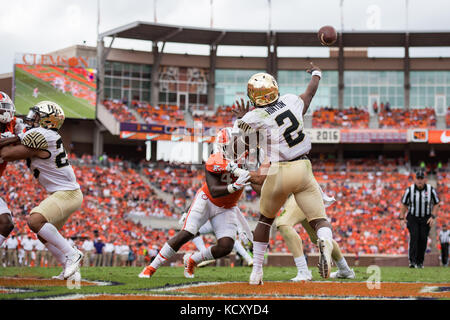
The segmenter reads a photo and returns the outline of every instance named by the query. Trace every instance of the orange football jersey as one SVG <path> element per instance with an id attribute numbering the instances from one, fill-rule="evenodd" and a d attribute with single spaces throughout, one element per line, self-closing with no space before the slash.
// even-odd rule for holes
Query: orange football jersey
<path id="1" fill-rule="evenodd" d="M 220 175 L 221 185 L 227 185 L 232 183 L 238 180 L 232 174 L 226 171 L 226 168 L 228 164 L 228 160 L 225 159 L 222 153 L 215 153 L 210 156 L 205 165 L 206 170 L 216 175 Z M 206 182 L 205 181 L 201 189 L 207 196 L 212 203 L 219 207 L 227 208 L 231 208 L 237 205 L 237 203 L 241 196 L 243 191 L 243 189 L 237 191 L 231 194 L 215 198 L 212 197 L 210 193 Z"/>
<path id="2" fill-rule="evenodd" d="M 14 119 L 8 123 L 7 123 L 4 131 L 0 133 L 10 132 L 14 134 L 15 134 L 15 131 L 16 119 L 14 116 Z M 7 164 L 7 162 L 4 162 L 0 164 L 0 177 L 2 176 L 6 168 Z"/>

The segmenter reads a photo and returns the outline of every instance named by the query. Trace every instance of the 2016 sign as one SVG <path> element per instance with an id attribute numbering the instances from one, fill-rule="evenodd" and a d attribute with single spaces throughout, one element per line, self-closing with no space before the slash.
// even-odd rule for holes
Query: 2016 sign
<path id="1" fill-rule="evenodd" d="M 340 130 L 338 129 L 304 129 L 304 132 L 310 136 L 312 144 L 313 143 L 339 143 L 340 141 Z"/>

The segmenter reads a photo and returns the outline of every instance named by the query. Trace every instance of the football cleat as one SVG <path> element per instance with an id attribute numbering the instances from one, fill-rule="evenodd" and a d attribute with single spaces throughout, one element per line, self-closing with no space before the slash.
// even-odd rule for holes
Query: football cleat
<path id="1" fill-rule="evenodd" d="M 79 270 L 84 254 L 80 251 L 77 249 L 75 249 L 75 253 L 71 256 L 68 256 L 66 260 L 64 271 L 64 278 L 67 279 L 73 275 Z"/>
<path id="2" fill-rule="evenodd" d="M 138 276 L 140 278 L 151 278 L 152 276 L 156 271 L 156 269 L 155 268 L 151 266 L 146 266 Z"/>
<path id="3" fill-rule="evenodd" d="M 290 281 L 297 282 L 309 281 L 312 280 L 312 274 L 310 270 L 303 270 L 298 272 L 295 278 L 290 279 Z"/>
<path id="4" fill-rule="evenodd" d="M 347 270 L 339 270 L 330 274 L 330 278 L 351 279 L 354 279 L 355 277 L 355 273 L 353 269 L 349 269 Z"/>
<path id="5" fill-rule="evenodd" d="M 199 268 L 204 267 L 215 262 L 217 260 L 208 260 L 204 261 L 198 264 L 197 267 Z"/>
<path id="6" fill-rule="evenodd" d="M 258 272 L 253 270 L 250 276 L 249 283 L 251 285 L 263 285 L 263 272 L 262 270 Z"/>
<path id="7" fill-rule="evenodd" d="M 187 278 L 194 278 L 194 270 L 196 266 L 195 260 L 194 262 L 191 258 L 191 256 L 194 254 L 192 253 L 186 253 L 183 258 L 184 266 L 184 276 Z"/>
<path id="8" fill-rule="evenodd" d="M 62 280 L 66 279 L 64 277 L 64 268 L 60 274 L 56 276 L 52 276 L 52 279 L 58 280 Z"/>
<path id="9" fill-rule="evenodd" d="M 333 245 L 331 241 L 327 239 L 321 238 L 320 237 L 317 241 L 320 253 L 318 266 L 319 270 L 319 274 L 320 274 L 322 278 L 328 278 L 330 277 L 331 267 L 332 260 L 331 255 Z"/>
<path id="10" fill-rule="evenodd" d="M 53 278 L 51 279 L 58 280 L 71 280 L 80 281 L 81 279 L 81 273 L 79 271 L 75 272 L 72 276 L 67 279 L 64 278 L 64 269 L 59 275 L 51 277 Z"/>

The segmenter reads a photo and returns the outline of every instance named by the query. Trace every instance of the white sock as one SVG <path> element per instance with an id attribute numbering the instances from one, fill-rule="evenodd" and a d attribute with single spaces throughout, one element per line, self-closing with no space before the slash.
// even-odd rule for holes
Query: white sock
<path id="1" fill-rule="evenodd" d="M 268 244 L 267 242 L 255 242 L 257 241 L 253 242 L 253 271 L 260 272 L 262 271 L 262 269 L 264 261 L 264 255 L 267 248 Z"/>
<path id="2" fill-rule="evenodd" d="M 202 251 L 202 250 L 206 249 L 206 247 L 203 239 L 202 236 L 198 236 L 193 239 L 192 240 L 192 241 L 195 245 L 198 251 Z"/>
<path id="3" fill-rule="evenodd" d="M 59 233 L 55 226 L 49 223 L 45 223 L 44 225 L 37 234 L 43 238 L 45 240 L 51 244 L 52 244 L 57 248 L 66 256 L 70 256 L 76 253 L 75 249 L 71 246 L 67 240 Z"/>
<path id="4" fill-rule="evenodd" d="M 332 230 L 328 227 L 321 227 L 321 228 L 317 230 L 317 237 L 322 238 L 323 238 L 327 239 L 331 241 L 332 239 Z"/>
<path id="5" fill-rule="evenodd" d="M 350 269 L 347 263 L 345 258 L 343 257 L 340 259 L 342 260 L 336 261 L 335 262 L 339 270 L 343 271 L 347 271 L 350 270 Z"/>
<path id="6" fill-rule="evenodd" d="M 209 247 L 204 249 L 200 251 L 195 252 L 191 257 L 192 260 L 197 264 L 203 261 L 209 260 L 213 260 L 214 258 L 211 252 L 211 250 L 212 246 Z"/>
<path id="7" fill-rule="evenodd" d="M 237 252 L 245 259 L 247 263 L 249 263 L 253 260 L 252 258 L 239 241 L 235 241 L 234 246 L 234 250 Z"/>
<path id="8" fill-rule="evenodd" d="M 64 254 L 55 246 L 48 242 L 46 242 L 45 245 L 47 248 L 61 265 L 62 265 L 64 269 L 65 266 L 65 263 L 66 259 Z"/>
<path id="9" fill-rule="evenodd" d="M 174 255 L 176 254 L 176 250 L 175 252 L 166 242 L 164 245 L 152 262 L 151 265 L 153 268 L 157 269 L 165 262 Z"/>
<path id="10" fill-rule="evenodd" d="M 303 271 L 308 270 L 307 263 L 304 255 L 302 255 L 302 256 L 294 258 L 295 265 L 297 266 L 298 272 L 299 272 Z"/>
<path id="11" fill-rule="evenodd" d="M 0 247 L 2 245 L 6 238 L 2 235 L 0 233 Z"/>

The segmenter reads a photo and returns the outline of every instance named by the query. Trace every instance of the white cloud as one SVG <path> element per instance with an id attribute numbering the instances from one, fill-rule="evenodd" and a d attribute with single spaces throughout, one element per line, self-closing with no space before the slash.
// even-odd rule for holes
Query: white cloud
<path id="1" fill-rule="evenodd" d="M 84 40 L 89 45 L 95 45 L 97 26 L 97 1 L 89 0 L 0 0 L 0 39 L 2 39 L 2 50 L 0 50 L 0 73 L 12 72 L 14 52 L 28 52 L 45 53 L 76 44 L 82 44 Z M 272 28 L 278 30 L 317 30 L 320 26 L 328 24 L 340 29 L 340 15 L 339 0 L 319 0 L 311 1 L 289 0 L 272 0 L 271 21 Z M 214 28 L 241 30 L 267 30 L 269 17 L 267 0 L 214 0 Z M 405 1 L 399 0 L 344 0 L 344 27 L 345 31 L 356 30 L 367 30 L 367 8 L 374 4 L 380 6 L 380 30 L 404 30 L 406 26 Z M 210 28 L 210 0 L 157 0 L 158 23 Z M 138 20 L 152 22 L 154 17 L 153 0 L 101 0 L 101 16 L 100 31 L 103 32 Z M 450 0 L 410 0 L 409 21 L 409 30 L 449 30 L 448 23 L 450 16 Z M 166 52 L 186 52 L 195 53 L 196 47 L 187 45 L 172 45 L 166 44 Z M 249 54 L 253 52 L 258 55 L 261 50 L 241 48 L 219 48 L 219 52 L 239 55 L 243 52 Z M 151 43 L 134 42 L 131 46 L 135 49 L 151 50 Z M 115 45 L 126 47 L 131 43 L 126 40 L 116 40 Z M 200 52 L 208 51 L 201 47 Z"/>

